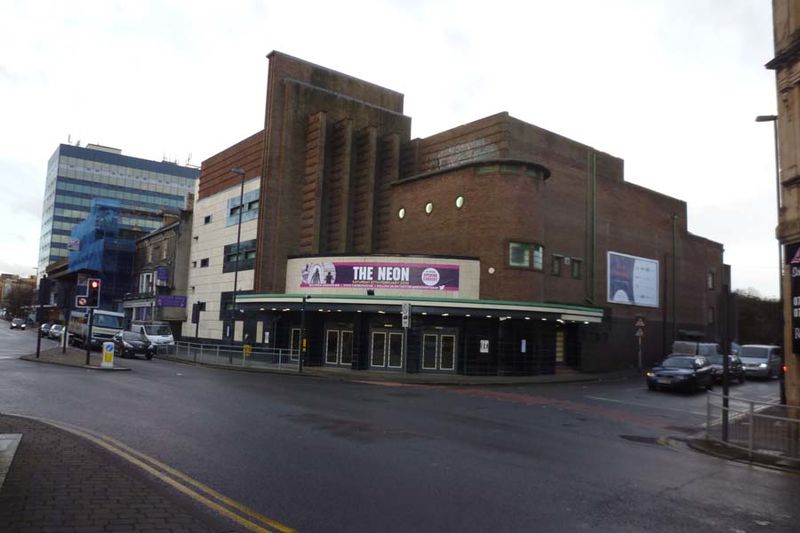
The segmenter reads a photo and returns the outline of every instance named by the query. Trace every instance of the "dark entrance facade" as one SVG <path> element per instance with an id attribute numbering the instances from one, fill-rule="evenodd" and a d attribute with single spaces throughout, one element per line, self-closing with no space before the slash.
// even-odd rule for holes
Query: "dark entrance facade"
<path id="1" fill-rule="evenodd" d="M 293 360 L 297 360 L 301 345 L 303 323 L 305 323 L 308 348 L 304 365 L 323 366 L 384 372 L 445 373 L 473 375 L 530 375 L 555 373 L 560 368 L 581 369 L 581 337 L 602 326 L 602 309 L 531 304 L 526 307 L 516 302 L 460 302 L 461 306 L 442 300 L 413 298 L 409 327 L 403 328 L 401 307 L 409 299 L 385 297 L 372 299 L 357 296 L 313 296 L 314 306 L 307 306 L 303 320 L 302 296 L 286 295 L 241 295 L 237 301 L 247 328 L 259 322 L 264 331 L 273 332 L 258 346 L 291 351 Z"/>

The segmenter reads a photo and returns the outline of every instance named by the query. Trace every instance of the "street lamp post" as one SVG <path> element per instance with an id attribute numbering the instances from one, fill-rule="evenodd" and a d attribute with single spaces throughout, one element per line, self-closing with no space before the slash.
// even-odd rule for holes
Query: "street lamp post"
<path id="1" fill-rule="evenodd" d="M 755 118 L 755 122 L 772 122 L 773 126 L 776 196 L 777 215 L 778 219 L 777 223 L 780 224 L 781 195 L 779 150 L 778 139 L 778 115 L 760 115 Z M 779 267 L 778 271 L 779 281 L 779 324 L 781 335 L 783 337 L 784 323 L 784 311 L 783 306 L 784 302 L 782 269 L 783 271 L 782 245 L 779 240 L 778 247 L 778 257 Z M 782 405 L 786 405 L 784 366 L 782 363 L 779 371 L 780 399 Z"/>
<path id="2" fill-rule="evenodd" d="M 231 331 L 230 338 L 232 345 L 235 337 L 235 324 L 236 300 L 238 289 L 239 257 L 240 253 L 241 231 L 242 217 L 244 205 L 243 202 L 245 179 L 245 171 L 241 168 L 238 167 L 231 169 L 231 172 L 240 176 L 241 178 L 239 207 L 238 214 L 238 220 L 237 235 L 234 277 L 233 296 L 232 308 L 230 314 Z M 229 353 L 229 363 L 232 363 L 232 350 Z"/>

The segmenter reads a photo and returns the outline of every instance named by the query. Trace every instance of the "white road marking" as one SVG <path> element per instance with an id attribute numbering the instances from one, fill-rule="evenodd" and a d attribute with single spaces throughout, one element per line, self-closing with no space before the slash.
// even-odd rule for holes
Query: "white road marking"
<path id="1" fill-rule="evenodd" d="M 683 413 L 687 413 L 699 416 L 706 416 L 706 412 L 699 412 L 683 409 L 672 408 L 670 407 L 659 406 L 643 403 L 634 402 L 594 396 L 586 396 L 586 398 L 596 400 L 610 402 L 649 408 L 674 411 Z"/>

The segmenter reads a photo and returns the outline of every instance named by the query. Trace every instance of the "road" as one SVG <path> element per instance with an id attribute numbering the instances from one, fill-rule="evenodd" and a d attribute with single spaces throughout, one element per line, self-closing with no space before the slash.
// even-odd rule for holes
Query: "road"
<path id="1" fill-rule="evenodd" d="M 133 372 L 106 373 L 19 361 L 16 356 L 35 348 L 35 334 L 9 330 L 0 322 L 0 410 L 66 422 L 116 438 L 273 519 L 301 531 L 534 531 L 795 532 L 800 518 L 800 476 L 727 462 L 689 450 L 679 439 L 699 430 L 705 416 L 705 394 L 685 395 L 647 392 L 642 379 L 598 383 L 479 388 L 471 387 L 392 386 L 202 368 L 164 361 L 126 360 Z M 738 394 L 756 399 L 775 399 L 778 389 L 774 382 L 747 383 L 734 389 Z"/>

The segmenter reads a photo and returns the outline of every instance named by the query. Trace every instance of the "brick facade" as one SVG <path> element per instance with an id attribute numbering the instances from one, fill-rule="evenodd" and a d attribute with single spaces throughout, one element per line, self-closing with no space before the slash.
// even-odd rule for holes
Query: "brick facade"
<path id="1" fill-rule="evenodd" d="M 270 59 L 265 130 L 203 163 L 199 199 L 232 185 L 231 167 L 260 168 L 261 183 L 254 293 L 275 294 L 285 291 L 287 259 L 297 256 L 380 255 L 446 256 L 479 259 L 480 299 L 561 304 L 602 308 L 606 317 L 600 326 L 572 326 L 564 339 L 571 357 L 585 371 L 631 366 L 631 350 L 635 350 L 634 319 L 642 315 L 647 322 L 645 362 L 661 359 L 676 334 L 719 341 L 723 272 L 723 246 L 687 232 L 686 203 L 625 181 L 623 160 L 501 113 L 422 139 L 410 139 L 411 119 L 403 114 L 403 98 L 400 94 L 274 51 Z M 608 303 L 606 258 L 609 251 L 650 259 L 659 263 L 658 307 L 645 307 Z M 510 242 L 544 246 L 541 270 L 509 265 Z M 553 340 L 555 329 L 539 339 L 543 346 Z M 262 149 L 260 164 L 256 155 L 260 141 Z M 710 272 L 717 283 L 707 287 Z"/>

